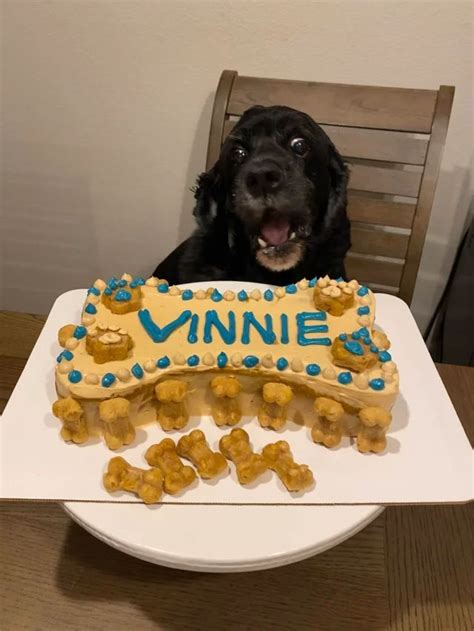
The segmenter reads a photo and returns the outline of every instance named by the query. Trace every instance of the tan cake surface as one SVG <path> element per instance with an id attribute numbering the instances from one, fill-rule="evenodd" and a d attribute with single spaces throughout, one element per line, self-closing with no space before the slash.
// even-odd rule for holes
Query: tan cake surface
<path id="1" fill-rule="evenodd" d="M 255 374 L 292 384 L 303 385 L 321 394 L 326 394 L 357 408 L 374 404 L 390 410 L 398 392 L 398 374 L 388 352 L 375 346 L 373 327 L 375 316 L 375 298 L 372 292 L 355 281 L 347 283 L 321 279 L 317 282 L 304 280 L 296 285 L 265 291 L 255 290 L 243 293 L 181 290 L 155 278 L 137 286 L 128 275 L 124 275 L 121 282 L 114 279 L 107 284 L 99 279 L 87 294 L 82 316 L 82 323 L 65 342 L 66 349 L 56 367 L 56 382 L 59 395 L 85 399 L 100 399 L 115 396 L 126 396 L 148 384 L 154 384 L 166 376 L 215 371 Z M 335 365 L 332 350 L 333 342 L 341 335 L 351 341 L 354 334 L 358 339 L 353 341 L 374 357 L 375 365 L 361 372 L 354 372 Z M 315 308 L 314 292 L 325 288 L 329 290 L 350 288 L 354 296 L 353 304 L 339 317 Z M 110 309 L 110 297 L 105 294 L 108 288 L 114 298 L 122 291 L 130 293 L 129 285 L 139 297 L 138 309 L 125 313 L 113 313 Z M 105 352 L 122 347 L 126 358 L 97 363 L 89 348 L 91 339 L 97 339 Z M 235 334 L 228 335 L 231 321 L 235 321 Z M 163 329 L 175 322 L 167 336 Z M 365 330 L 371 343 L 364 345 Z M 115 301 L 121 306 L 128 301 Z"/>

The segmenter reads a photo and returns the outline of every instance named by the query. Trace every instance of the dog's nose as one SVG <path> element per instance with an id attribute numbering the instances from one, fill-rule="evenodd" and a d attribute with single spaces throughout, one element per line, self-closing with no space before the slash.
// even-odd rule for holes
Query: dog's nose
<path id="1" fill-rule="evenodd" d="M 252 196 L 255 197 L 263 196 L 277 191 L 280 187 L 282 183 L 282 172 L 276 165 L 269 163 L 263 163 L 259 165 L 254 165 L 247 175 L 246 180 L 247 189 Z"/>

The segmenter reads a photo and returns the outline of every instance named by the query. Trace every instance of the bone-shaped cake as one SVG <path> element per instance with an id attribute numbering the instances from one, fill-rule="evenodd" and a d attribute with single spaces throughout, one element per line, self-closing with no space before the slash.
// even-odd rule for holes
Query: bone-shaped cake
<path id="1" fill-rule="evenodd" d="M 337 401 L 354 423 L 341 423 L 341 434 L 359 436 L 364 408 L 379 408 L 390 412 L 398 393 L 399 381 L 397 368 L 391 357 L 388 338 L 374 327 L 375 298 L 371 290 L 357 282 L 320 278 L 283 287 L 221 292 L 217 289 L 182 289 L 155 278 L 143 279 L 124 274 L 120 279 L 98 280 L 87 290 L 80 323 L 64 325 L 57 335 L 63 349 L 57 357 L 56 386 L 60 399 L 71 398 L 82 408 L 73 410 L 81 429 L 74 430 L 69 409 L 54 408 L 63 425 L 62 437 L 66 440 L 82 441 L 94 433 L 103 433 L 104 409 L 99 410 L 101 402 L 119 397 L 129 402 L 125 423 L 135 426 L 158 420 L 165 431 L 186 427 L 190 413 L 211 413 L 218 425 L 234 425 L 244 413 L 257 415 L 262 425 L 275 430 L 282 428 L 301 395 Z M 339 431 L 326 426 L 325 413 L 314 407 L 315 441 L 329 446 L 337 439 Z M 334 440 L 320 437 L 329 431 L 336 434 Z M 105 432 L 108 445 L 116 445 Z M 365 450 L 364 439 L 357 442 Z M 129 438 L 120 438 L 125 445 Z"/>

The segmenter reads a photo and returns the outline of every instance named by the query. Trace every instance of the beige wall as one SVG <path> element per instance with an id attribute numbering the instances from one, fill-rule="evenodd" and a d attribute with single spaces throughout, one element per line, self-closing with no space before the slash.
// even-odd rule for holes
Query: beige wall
<path id="1" fill-rule="evenodd" d="M 467 214 L 472 188 L 470 177 L 472 166 L 472 4 L 467 2 L 398 2 L 232 1 L 86 1 L 64 0 L 58 1 L 3 1 L 3 164 L 5 173 L 2 230 L 4 269 L 4 307 L 46 313 L 57 295 L 70 288 L 87 286 L 92 278 L 129 271 L 146 275 L 192 229 L 190 188 L 204 163 L 213 93 L 221 68 L 233 68 L 244 74 L 325 81 L 435 88 L 444 83 L 456 85 L 456 96 L 440 182 L 416 292 L 414 311 L 420 323 L 425 322 L 442 288 Z"/>

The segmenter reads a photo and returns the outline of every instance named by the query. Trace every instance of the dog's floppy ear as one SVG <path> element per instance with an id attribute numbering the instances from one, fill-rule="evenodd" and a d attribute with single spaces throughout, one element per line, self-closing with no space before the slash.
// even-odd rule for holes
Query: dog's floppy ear
<path id="1" fill-rule="evenodd" d="M 201 173 L 198 177 L 196 186 L 194 191 L 194 195 L 196 202 L 193 213 L 199 226 L 205 228 L 212 224 L 219 212 L 225 202 L 225 198 L 222 174 L 220 170 L 219 160 L 209 171 Z"/>
<path id="2" fill-rule="evenodd" d="M 331 141 L 329 147 L 329 157 L 328 166 L 331 182 L 327 210 L 324 222 L 327 228 L 331 225 L 336 217 L 342 212 L 345 214 L 347 202 L 347 185 L 349 177 L 349 171 L 341 156 Z"/>

